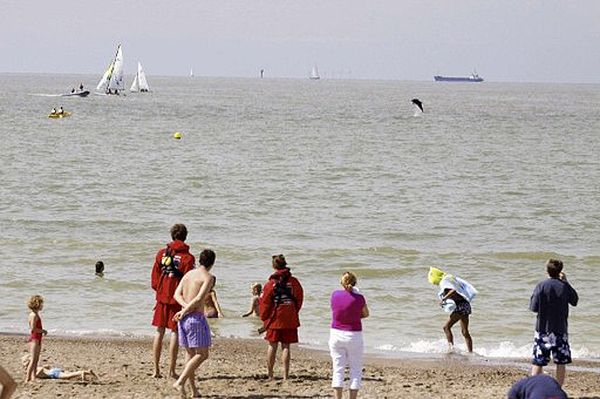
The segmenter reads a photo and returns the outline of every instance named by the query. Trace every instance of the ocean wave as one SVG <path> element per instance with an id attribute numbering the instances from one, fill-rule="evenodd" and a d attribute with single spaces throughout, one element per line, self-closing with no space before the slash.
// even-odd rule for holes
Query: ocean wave
<path id="1" fill-rule="evenodd" d="M 403 353 L 426 354 L 444 354 L 449 352 L 447 342 L 442 339 L 438 340 L 420 340 L 400 346 L 389 344 L 376 346 L 375 350 L 386 353 Z M 532 349 L 531 344 L 521 345 L 517 345 L 510 341 L 502 341 L 496 346 L 482 346 L 474 348 L 474 352 L 478 355 L 487 358 L 530 358 Z M 600 359 L 600 353 L 593 352 L 584 346 L 575 346 L 571 348 L 573 358 L 583 360 L 595 360 Z M 459 353 L 466 353 L 466 348 L 464 344 L 459 344 L 455 346 L 455 351 Z"/>

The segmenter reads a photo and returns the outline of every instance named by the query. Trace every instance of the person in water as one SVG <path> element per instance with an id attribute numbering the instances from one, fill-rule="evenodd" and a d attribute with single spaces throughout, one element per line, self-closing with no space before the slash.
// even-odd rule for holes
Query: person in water
<path id="1" fill-rule="evenodd" d="M 41 366 L 36 368 L 36 373 L 35 375 L 36 379 L 55 379 L 70 380 L 81 379 L 81 381 L 87 381 L 87 378 L 99 380 L 99 379 L 96 373 L 90 369 L 74 371 L 66 371 L 62 369 L 54 367 L 50 367 L 46 365 Z M 22 363 L 25 368 L 28 368 L 31 361 L 31 356 L 29 354 L 22 356 Z"/>
<path id="2" fill-rule="evenodd" d="M 41 350 L 42 337 L 47 335 L 47 331 L 43 328 L 41 318 L 39 314 L 42 310 L 44 305 L 43 297 L 39 295 L 32 295 L 26 304 L 30 310 L 29 318 L 30 336 L 28 341 L 30 348 L 30 361 L 26 369 L 27 370 L 25 382 L 33 381 L 36 377 L 36 372 Z"/>
<path id="3" fill-rule="evenodd" d="M 224 317 L 219 303 L 217 297 L 216 290 L 212 288 L 209 293 L 205 299 L 205 304 L 204 311 L 206 318 L 220 318 Z M 216 278 L 212 285 L 216 284 Z"/>
<path id="4" fill-rule="evenodd" d="M 574 288 L 568 282 L 566 276 L 563 272 L 563 261 L 556 259 L 549 259 L 546 263 L 546 267 L 549 277 L 541 282 L 536 286 L 530 299 L 529 309 L 537 314 L 533 348 L 532 375 L 538 375 L 543 373 L 543 367 L 548 366 L 551 355 L 556 365 L 556 379 L 561 387 L 564 383 L 566 372 L 566 364 L 572 363 L 570 347 L 568 339 L 568 323 L 569 305 L 578 306 L 578 295 Z"/>
<path id="5" fill-rule="evenodd" d="M 79 91 L 83 91 L 84 86 L 82 82 L 81 84 L 80 82 Z"/>
<path id="6" fill-rule="evenodd" d="M 454 341 L 451 328 L 460 321 L 462 334 L 465 340 L 468 353 L 473 353 L 473 342 L 469 330 L 469 316 L 472 311 L 470 302 L 477 292 L 468 282 L 452 275 L 435 268 L 430 268 L 428 279 L 429 278 L 430 283 L 440 286 L 440 292 L 438 293 L 439 305 L 450 314 L 448 320 L 443 326 L 443 330 L 446 336 L 450 350 L 454 350 Z"/>
<path id="7" fill-rule="evenodd" d="M 51 115 L 53 115 L 57 113 L 57 110 L 54 106 L 51 111 Z"/>
<path id="8" fill-rule="evenodd" d="M 62 106 L 61 106 L 57 112 L 58 115 L 62 115 L 64 114 L 64 110 Z"/>
<path id="9" fill-rule="evenodd" d="M 247 317 L 251 315 L 258 317 L 260 316 L 259 309 L 259 300 L 262 290 L 262 285 L 259 283 L 254 283 L 251 287 L 252 296 L 249 309 L 246 313 L 242 314 L 242 317 Z"/>
<path id="10" fill-rule="evenodd" d="M 99 277 L 103 277 L 104 275 L 104 264 L 102 261 L 98 261 L 95 265 L 95 275 Z"/>
<path id="11" fill-rule="evenodd" d="M 173 319 L 178 325 L 180 347 L 186 348 L 186 362 L 183 371 L 173 386 L 185 397 L 185 390 L 184 386 L 187 380 L 192 388 L 193 397 L 200 397 L 199 393 L 195 384 L 195 371 L 209 356 L 209 349 L 212 343 L 210 328 L 204 314 L 205 304 L 204 302 L 213 286 L 216 278 L 210 273 L 216 258 L 214 251 L 205 248 L 199 256 L 200 266 L 185 274 L 175 290 L 174 297 L 182 309 L 174 315 Z"/>

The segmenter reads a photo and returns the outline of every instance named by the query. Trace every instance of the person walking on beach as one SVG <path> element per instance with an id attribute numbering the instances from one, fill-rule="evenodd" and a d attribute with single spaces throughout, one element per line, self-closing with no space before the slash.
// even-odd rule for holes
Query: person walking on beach
<path id="1" fill-rule="evenodd" d="M 189 246 L 183 242 L 187 239 L 187 227 L 182 224 L 174 224 L 170 230 L 172 242 L 157 252 L 151 274 L 151 285 L 156 294 L 156 303 L 152 323 L 157 328 L 153 343 L 154 367 L 154 378 L 161 378 L 160 361 L 163 339 L 166 327 L 172 331 L 169 346 L 170 357 L 169 362 L 169 376 L 173 378 L 179 378 L 175 371 L 178 349 L 177 324 L 172 318 L 181 308 L 174 298 L 175 289 L 185 274 L 194 268 L 195 258 L 189 251 Z"/>
<path id="2" fill-rule="evenodd" d="M 14 380 L 6 370 L 0 365 L 0 385 L 2 386 L 2 390 L 0 392 L 0 399 L 9 399 L 15 391 L 17 386 L 16 382 Z"/>
<path id="3" fill-rule="evenodd" d="M 291 356 L 289 344 L 298 342 L 299 312 L 303 303 L 303 289 L 299 281 L 292 275 L 283 254 L 272 256 L 272 266 L 275 271 L 264 286 L 260 301 L 260 315 L 266 334 L 265 338 L 269 343 L 267 358 L 268 379 L 273 379 L 273 370 L 278 346 L 281 342 L 283 369 L 283 379 L 287 380 L 289 376 L 289 369 Z"/>
<path id="4" fill-rule="evenodd" d="M 186 394 L 184 384 L 188 380 L 193 392 L 193 397 L 200 397 L 199 393 L 195 384 L 195 371 L 209 356 L 209 349 L 211 345 L 211 335 L 209 326 L 204 313 L 205 301 L 215 282 L 215 277 L 209 272 L 214 264 L 216 256 L 212 250 L 206 248 L 200 255 L 199 260 L 200 266 L 185 275 L 177 287 L 174 297 L 183 308 L 174 315 L 174 320 L 178 322 L 179 338 L 180 345 L 186 349 L 186 362 L 182 374 L 172 386 L 184 395 Z"/>
<path id="5" fill-rule="evenodd" d="M 39 295 L 34 295 L 28 300 L 27 305 L 31 312 L 29 315 L 29 325 L 31 332 L 28 342 L 29 342 L 31 360 L 26 370 L 26 375 L 25 382 L 27 382 L 35 380 L 37 367 L 41 351 L 41 346 L 42 336 L 47 335 L 47 331 L 43 329 L 42 322 L 39 312 L 42 311 L 44 303 L 43 297 Z"/>
<path id="6" fill-rule="evenodd" d="M 448 320 L 443 327 L 449 346 L 450 350 L 454 350 L 454 341 L 451 328 L 460 321 L 462 334 L 465 340 L 468 353 L 473 353 L 473 341 L 469 331 L 469 316 L 472 312 L 471 303 L 478 291 L 467 281 L 444 272 L 438 269 L 431 267 L 428 276 L 429 282 L 435 285 L 438 285 L 440 289 L 438 293 L 439 305 L 448 313 L 450 313 Z"/>
<path id="7" fill-rule="evenodd" d="M 555 259 L 549 259 L 546 263 L 546 267 L 549 278 L 539 283 L 535 288 L 531 297 L 529 309 L 537 314 L 533 348 L 532 375 L 538 375 L 543 373 L 543 367 L 549 364 L 551 354 L 556 366 L 556 379 L 561 387 L 564 383 L 566 372 L 566 364 L 572 363 L 568 334 L 568 323 L 569 305 L 576 306 L 578 302 L 578 295 L 574 288 L 568 283 L 566 276 L 563 272 L 563 261 Z"/>
<path id="8" fill-rule="evenodd" d="M 363 352 L 364 348 L 361 319 L 369 316 L 369 311 L 364 297 L 355 287 L 358 279 L 352 272 L 347 272 L 342 275 L 340 283 L 344 289 L 334 291 L 331 296 L 332 323 L 330 331 L 329 346 L 333 369 L 332 386 L 334 393 L 334 399 L 342 399 L 345 367 L 349 367 L 350 387 L 350 399 L 356 399 L 361 386 L 363 362 Z"/>

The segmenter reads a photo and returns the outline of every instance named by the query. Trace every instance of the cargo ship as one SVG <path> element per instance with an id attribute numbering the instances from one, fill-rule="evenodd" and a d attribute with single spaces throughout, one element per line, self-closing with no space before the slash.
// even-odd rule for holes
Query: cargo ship
<path id="1" fill-rule="evenodd" d="M 434 80 L 436 81 L 449 82 L 482 82 L 485 80 L 476 73 L 472 73 L 470 76 L 466 77 L 462 77 L 442 76 L 438 75 L 434 76 Z"/>

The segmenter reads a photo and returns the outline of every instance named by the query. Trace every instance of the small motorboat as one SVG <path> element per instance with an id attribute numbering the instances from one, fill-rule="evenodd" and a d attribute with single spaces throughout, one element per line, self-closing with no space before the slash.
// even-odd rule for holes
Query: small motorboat
<path id="1" fill-rule="evenodd" d="M 62 113 L 50 113 L 48 116 L 48 118 L 56 119 L 63 118 L 71 116 L 71 113 L 66 111 Z"/>
<path id="2" fill-rule="evenodd" d="M 76 96 L 81 97 L 85 97 L 89 95 L 90 93 L 90 92 L 86 90 L 87 91 L 78 91 L 64 94 L 60 95 L 63 97 Z"/>

